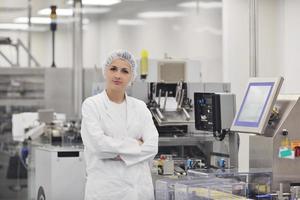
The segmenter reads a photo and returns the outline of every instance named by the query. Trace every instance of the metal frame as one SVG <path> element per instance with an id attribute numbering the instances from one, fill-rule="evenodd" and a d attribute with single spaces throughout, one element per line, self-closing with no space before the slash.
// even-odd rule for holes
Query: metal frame
<path id="1" fill-rule="evenodd" d="M 13 67 L 19 67 L 20 65 L 19 59 L 20 55 L 20 47 L 22 47 L 28 55 L 29 61 L 30 59 L 29 63 L 32 60 L 38 68 L 39 67 L 41 66 L 39 62 L 35 59 L 29 50 L 20 39 L 17 39 L 17 40 L 16 44 L 11 43 L 9 44 L 1 44 L 3 45 L 7 45 L 14 46 L 16 49 L 16 61 L 15 65 L 0 49 L 0 55 Z"/>

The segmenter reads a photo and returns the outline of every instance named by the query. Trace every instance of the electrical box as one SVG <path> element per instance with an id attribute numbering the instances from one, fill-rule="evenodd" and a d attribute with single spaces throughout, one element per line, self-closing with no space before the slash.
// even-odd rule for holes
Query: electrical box
<path id="1" fill-rule="evenodd" d="M 214 132 L 219 132 L 224 129 L 230 129 L 235 113 L 235 95 L 228 93 L 194 93 L 194 97 L 195 119 L 195 126 L 197 130 L 207 131 Z"/>

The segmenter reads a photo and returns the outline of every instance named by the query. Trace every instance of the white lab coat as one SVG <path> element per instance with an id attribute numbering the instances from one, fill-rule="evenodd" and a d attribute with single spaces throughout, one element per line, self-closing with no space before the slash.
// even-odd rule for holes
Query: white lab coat
<path id="1" fill-rule="evenodd" d="M 85 200 L 150 200 L 154 199 L 154 193 L 149 163 L 157 153 L 158 149 L 158 133 L 152 119 L 151 113 L 147 108 L 145 103 L 139 100 L 126 95 L 127 111 L 127 123 L 121 120 L 120 116 L 113 114 L 111 104 L 105 90 L 104 92 L 88 98 L 82 103 L 82 120 L 81 135 L 84 145 L 85 156 L 87 167 L 87 179 L 85 193 Z M 141 146 L 136 139 L 143 138 L 144 143 Z M 113 159 L 120 154 L 121 160 Z"/>

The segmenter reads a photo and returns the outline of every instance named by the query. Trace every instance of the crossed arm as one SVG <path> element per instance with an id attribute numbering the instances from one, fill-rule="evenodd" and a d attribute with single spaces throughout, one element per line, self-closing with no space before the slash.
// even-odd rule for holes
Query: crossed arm
<path id="1" fill-rule="evenodd" d="M 132 165 L 149 159 L 153 157 L 157 154 L 158 144 L 158 134 L 153 122 L 151 114 L 149 110 L 145 106 L 145 115 L 144 119 L 143 124 L 145 124 L 142 136 L 142 138 L 138 139 L 131 138 L 127 137 L 119 138 L 115 138 L 105 135 L 105 134 L 99 122 L 99 117 L 91 101 L 85 101 L 82 106 L 82 125 L 81 136 L 84 144 L 88 149 L 97 155 L 100 159 L 104 159 L 119 158 L 124 161 L 126 165 Z"/>

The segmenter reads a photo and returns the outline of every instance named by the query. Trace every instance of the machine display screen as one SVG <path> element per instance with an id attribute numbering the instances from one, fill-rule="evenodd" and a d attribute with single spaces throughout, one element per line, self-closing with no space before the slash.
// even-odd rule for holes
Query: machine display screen
<path id="1" fill-rule="evenodd" d="M 238 126 L 253 127 L 258 127 L 260 123 L 263 114 L 265 110 L 271 94 L 274 84 L 274 82 L 254 82 L 249 84 L 241 106 L 238 115 L 234 124 L 234 125 Z"/>

